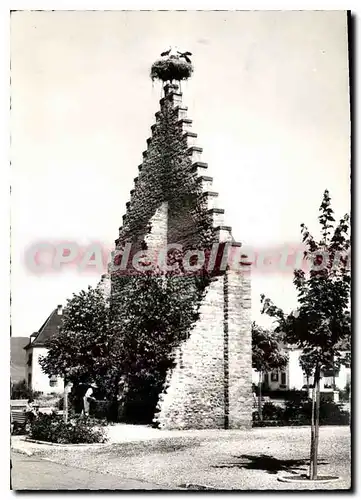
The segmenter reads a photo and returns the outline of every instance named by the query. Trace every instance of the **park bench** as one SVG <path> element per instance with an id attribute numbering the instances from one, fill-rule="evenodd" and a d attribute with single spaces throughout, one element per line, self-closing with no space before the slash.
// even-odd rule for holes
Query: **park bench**
<path id="1" fill-rule="evenodd" d="M 13 426 L 13 430 L 25 430 L 27 420 L 26 409 L 27 404 L 27 400 L 11 400 L 10 404 L 11 412 L 11 421 Z"/>
<path id="2" fill-rule="evenodd" d="M 27 423 L 29 422 L 27 411 L 26 412 L 27 404 L 27 400 L 23 399 L 24 400 L 11 400 L 10 404 L 11 414 L 12 433 L 25 433 Z M 39 411 L 39 413 L 50 413 L 54 412 L 59 415 L 63 415 L 63 410 L 58 410 L 54 408 L 39 408 L 39 405 L 33 404 L 34 409 Z"/>
<path id="3" fill-rule="evenodd" d="M 28 417 L 26 409 L 27 409 L 27 399 L 20 399 L 18 400 L 10 400 L 11 417 L 11 421 L 13 426 L 13 430 L 16 431 L 20 430 L 25 432 L 25 427 L 28 421 Z M 34 409 L 38 409 L 38 405 L 33 405 Z"/>

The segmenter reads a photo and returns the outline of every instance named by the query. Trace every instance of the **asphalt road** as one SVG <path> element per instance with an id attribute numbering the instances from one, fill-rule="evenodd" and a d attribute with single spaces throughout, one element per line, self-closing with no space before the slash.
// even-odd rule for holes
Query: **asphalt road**
<path id="1" fill-rule="evenodd" d="M 59 464 L 33 456 L 29 457 L 25 455 L 17 453 L 12 453 L 12 490 L 133 490 L 159 490 L 165 488 L 148 482 L 130 479 L 116 475 L 110 474 L 105 474 Z"/>

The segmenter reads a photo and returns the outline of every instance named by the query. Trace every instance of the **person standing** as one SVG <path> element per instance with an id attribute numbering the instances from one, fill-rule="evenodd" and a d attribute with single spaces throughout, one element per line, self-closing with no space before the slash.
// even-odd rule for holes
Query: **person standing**
<path id="1" fill-rule="evenodd" d="M 93 396 L 94 390 L 97 386 L 94 384 L 93 384 L 89 386 L 83 398 L 83 409 L 82 414 L 83 414 L 88 417 L 90 408 L 90 402 L 93 401 L 91 400 L 96 401 L 96 398 Z"/>

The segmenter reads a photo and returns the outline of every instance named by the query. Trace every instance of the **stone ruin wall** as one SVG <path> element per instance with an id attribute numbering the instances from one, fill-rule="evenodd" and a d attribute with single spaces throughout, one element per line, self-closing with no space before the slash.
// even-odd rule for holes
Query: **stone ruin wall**
<path id="1" fill-rule="evenodd" d="M 239 272 L 229 271 L 213 278 L 207 289 L 200 307 L 200 318 L 176 351 L 176 367 L 168 374 L 165 392 L 160 395 L 157 413 L 155 417 L 161 428 L 171 429 L 214 428 L 237 428 L 251 425 L 252 411 L 250 291 L 250 273 L 246 268 Z M 182 105 L 182 95 L 169 85 L 165 90 L 165 97 L 160 101 L 161 109 L 156 114 L 156 122 L 152 127 L 152 136 L 147 140 L 148 148 L 143 154 L 143 160 L 130 197 L 116 243 L 116 249 L 121 249 L 127 241 L 132 243 L 131 256 L 142 248 L 156 251 L 167 243 L 180 243 L 185 246 L 201 246 L 206 241 L 229 242 L 235 248 L 239 249 L 241 244 L 234 242 L 230 227 L 224 225 L 223 216 L 224 210 L 218 208 L 216 203 L 218 194 L 212 190 L 212 178 L 207 174 L 208 166 L 201 158 L 202 148 L 196 145 L 197 135 L 192 132 L 192 122 L 187 116 L 187 108 Z M 120 289 L 118 285 L 119 277 L 112 273 L 112 296 L 115 301 Z"/>

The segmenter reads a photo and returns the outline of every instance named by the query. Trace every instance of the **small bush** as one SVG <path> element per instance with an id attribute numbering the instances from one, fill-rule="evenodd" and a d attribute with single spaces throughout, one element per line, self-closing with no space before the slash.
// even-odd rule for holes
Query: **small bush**
<path id="1" fill-rule="evenodd" d="M 67 443 L 71 444 L 84 443 L 101 443 L 106 441 L 104 430 L 103 428 L 94 428 L 95 424 L 99 425 L 99 422 L 83 417 L 77 418 L 65 423 L 62 416 L 53 413 L 51 414 L 39 414 L 30 425 L 30 438 L 42 441 L 57 443 Z"/>
<path id="2" fill-rule="evenodd" d="M 320 412 L 320 425 L 349 425 L 350 421 L 350 417 L 349 412 L 343 410 L 341 406 L 331 401 L 321 401 Z"/>
<path id="3" fill-rule="evenodd" d="M 263 421 L 260 423 L 257 411 L 253 412 L 253 421 L 255 426 L 273 426 L 296 425 L 311 425 L 312 401 L 309 399 L 305 400 L 297 397 L 294 401 L 286 401 L 284 408 L 267 402 L 263 406 Z M 320 410 L 320 425 L 349 425 L 349 413 L 341 408 L 343 407 L 333 402 L 321 399 Z"/>
<path id="4" fill-rule="evenodd" d="M 11 399 L 17 400 L 20 399 L 27 399 L 27 400 L 31 398 L 36 399 L 41 393 L 37 391 L 32 391 L 27 385 L 25 381 L 25 380 L 22 381 L 14 383 L 11 387 Z"/>
<path id="5" fill-rule="evenodd" d="M 321 399 L 320 406 L 320 425 L 347 425 L 349 422 L 349 413 L 343 410 L 337 403 L 323 399 Z M 305 401 L 296 401 L 298 402 L 291 401 L 287 402 L 284 414 L 284 419 L 289 421 L 292 420 L 299 420 L 303 421 L 307 424 L 310 424 L 312 411 L 312 401 L 309 399 Z"/>
<path id="6" fill-rule="evenodd" d="M 283 408 L 270 402 L 265 402 L 262 408 L 262 413 L 264 421 L 265 420 L 275 420 L 282 419 L 284 411 Z"/>
<path id="7" fill-rule="evenodd" d="M 90 407 L 90 414 L 93 418 L 98 419 L 103 419 L 101 420 L 108 419 L 109 421 L 110 417 L 113 403 L 105 400 L 106 401 L 101 401 L 91 402 Z"/>
<path id="8" fill-rule="evenodd" d="M 344 389 L 340 389 L 339 392 L 339 397 L 340 401 L 345 402 L 349 402 L 350 398 L 350 383 L 346 384 L 346 385 Z"/>
<path id="9" fill-rule="evenodd" d="M 292 389 L 288 390 L 262 390 L 262 396 L 267 396 L 274 400 L 282 400 L 286 401 L 303 400 L 308 399 L 308 394 L 306 390 L 297 390 Z M 258 395 L 258 386 L 254 392 Z"/>

